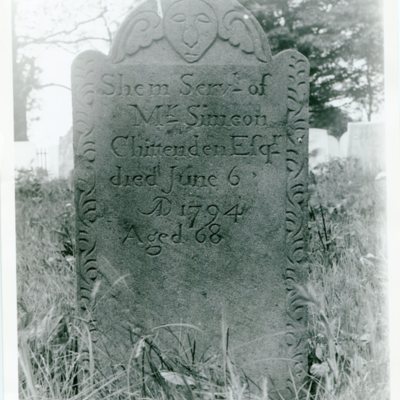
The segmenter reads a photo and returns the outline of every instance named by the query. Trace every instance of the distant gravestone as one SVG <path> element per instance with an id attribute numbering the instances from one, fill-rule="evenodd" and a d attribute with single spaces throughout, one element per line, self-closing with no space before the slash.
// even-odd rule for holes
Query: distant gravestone
<path id="1" fill-rule="evenodd" d="M 74 168 L 73 159 L 74 161 L 72 141 L 73 141 L 72 129 L 69 129 L 67 133 L 63 136 L 59 138 L 58 153 L 58 176 L 61 178 L 69 178 Z"/>
<path id="2" fill-rule="evenodd" d="M 335 136 L 329 135 L 327 130 L 323 129 L 315 128 L 309 128 L 309 169 L 314 170 L 321 164 L 326 163 L 333 159 L 341 157 L 340 149 L 339 145 L 339 141 Z"/>
<path id="3" fill-rule="evenodd" d="M 309 166 L 310 170 L 315 169 L 319 164 L 328 162 L 329 158 L 329 136 L 327 130 L 323 129 L 313 128 L 309 128 Z"/>
<path id="4" fill-rule="evenodd" d="M 36 154 L 37 150 L 32 142 L 26 141 L 14 141 L 14 154 L 15 164 L 14 166 L 16 170 L 25 169 L 32 169 L 36 167 L 35 162 Z"/>
<path id="5" fill-rule="evenodd" d="M 385 170 L 385 139 L 384 124 L 381 122 L 360 122 L 356 123 L 349 123 L 347 131 L 341 138 L 340 141 L 341 152 L 344 157 L 350 157 L 358 159 L 362 168 L 367 171 L 375 173 Z"/>
<path id="6" fill-rule="evenodd" d="M 348 148 L 349 134 L 348 130 L 344 133 L 343 133 L 339 140 L 340 156 L 343 158 L 347 158 L 348 156 Z"/>
<path id="7" fill-rule="evenodd" d="M 340 153 L 340 145 L 339 141 L 335 136 L 329 135 L 328 136 L 328 147 L 329 157 L 330 161 L 332 159 L 338 158 L 341 156 Z"/>
<path id="8" fill-rule="evenodd" d="M 269 376 L 272 399 L 290 392 L 293 378 L 300 383 L 306 372 L 306 353 L 304 349 L 305 308 L 297 303 L 295 286 L 304 280 L 305 235 L 307 204 L 308 100 L 308 63 L 305 57 L 293 50 L 285 51 L 272 58 L 265 35 L 254 17 L 234 1 L 168 0 L 161 2 L 149 1 L 137 8 L 122 25 L 108 57 L 93 51 L 83 53 L 75 60 L 72 71 L 74 123 L 75 180 L 77 216 L 77 256 L 80 302 L 83 311 L 90 313 L 97 347 L 106 351 L 115 364 L 127 365 L 135 338 L 165 324 L 192 324 L 203 332 L 201 340 L 215 350 L 220 348 L 222 320 L 229 329 L 229 353 L 238 365 L 257 381 Z"/>

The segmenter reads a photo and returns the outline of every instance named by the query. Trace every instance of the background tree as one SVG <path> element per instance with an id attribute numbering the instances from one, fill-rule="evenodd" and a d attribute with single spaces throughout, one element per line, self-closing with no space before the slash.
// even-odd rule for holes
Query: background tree
<path id="1" fill-rule="evenodd" d="M 370 121 L 373 113 L 379 106 L 382 99 L 383 83 L 383 36 L 381 0 L 242 0 L 242 3 L 254 13 L 268 35 L 273 54 L 288 48 L 296 48 L 309 59 L 311 84 L 310 95 L 311 125 L 315 127 L 328 128 L 331 134 L 339 137 L 346 129 L 347 123 L 350 119 L 349 108 L 362 110 Z"/>
<path id="2" fill-rule="evenodd" d="M 381 103 L 383 87 L 383 53 L 382 0 L 241 0 L 255 15 L 267 33 L 273 53 L 290 48 L 296 48 L 310 60 L 311 89 L 310 94 L 311 126 L 326 128 L 335 136 L 340 136 L 344 131 L 352 115 L 349 110 L 361 109 L 369 121 Z M 33 91 L 52 86 L 65 86 L 52 82 L 41 82 L 40 70 L 35 59 L 35 51 L 50 46 L 57 46 L 75 54 L 86 48 L 100 46 L 101 50 L 108 46 L 117 27 L 116 21 L 121 22 L 129 9 L 143 0 L 121 0 L 117 3 L 110 0 L 95 0 L 62 2 L 58 0 L 44 0 L 39 4 L 44 4 L 46 19 L 42 25 L 38 26 L 31 0 L 15 0 L 14 4 L 14 80 L 15 140 L 27 140 L 27 114 L 35 108 Z M 19 3 L 29 18 L 19 12 Z M 109 11 L 119 9 L 118 17 Z M 27 3 L 32 9 L 26 13 Z"/>
<path id="3" fill-rule="evenodd" d="M 107 0 L 94 0 L 77 8 L 77 2 L 69 4 L 59 1 L 44 1 L 40 4 L 41 10 L 35 10 L 28 0 L 14 0 L 13 5 L 13 73 L 14 95 L 14 141 L 28 141 L 27 129 L 29 120 L 35 119 L 31 115 L 28 119 L 28 114 L 38 106 L 32 93 L 36 90 L 57 86 L 69 90 L 68 86 L 55 82 L 41 82 L 41 71 L 36 62 L 36 54 L 44 49 L 54 46 L 59 47 L 68 52 L 77 54 L 86 47 L 94 48 L 108 45 L 112 42 L 112 37 L 118 26 L 113 15 L 109 11 Z M 125 13 L 133 6 L 127 4 L 117 7 Z M 84 9 L 88 10 L 88 18 L 82 17 Z M 40 12 L 46 16 L 45 20 L 36 13 Z M 26 9 L 29 3 L 31 8 Z"/>

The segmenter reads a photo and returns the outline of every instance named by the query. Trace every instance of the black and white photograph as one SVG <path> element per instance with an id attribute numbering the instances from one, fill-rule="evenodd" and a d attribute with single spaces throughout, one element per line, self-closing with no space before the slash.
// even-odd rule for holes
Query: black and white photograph
<path id="1" fill-rule="evenodd" d="M 396 63 L 398 33 L 394 29 L 392 47 L 387 43 L 397 5 L 387 0 L 35 0 L 12 0 L 3 3 L 10 38 L 3 41 L 11 79 L 2 78 L 11 94 L 1 105 L 9 110 L 9 141 L 3 146 L 0 202 L 2 223 L 1 238 L 2 329 L 0 381 L 6 388 L 8 377 L 15 376 L 14 391 L 3 392 L 5 400 L 395 400 L 390 388 L 395 372 L 392 343 L 395 281 L 389 256 L 397 233 L 389 205 L 396 201 L 390 183 L 395 182 L 392 159 L 398 139 L 399 115 L 394 99 L 398 94 L 398 63 L 388 64 L 390 49 Z"/>

